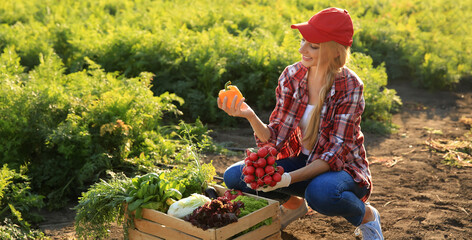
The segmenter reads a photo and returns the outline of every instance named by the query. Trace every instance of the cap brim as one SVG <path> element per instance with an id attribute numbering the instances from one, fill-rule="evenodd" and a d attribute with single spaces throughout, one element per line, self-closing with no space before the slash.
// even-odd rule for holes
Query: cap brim
<path id="1" fill-rule="evenodd" d="M 306 22 L 304 23 L 295 24 L 291 25 L 292 30 L 293 29 L 298 29 L 301 34 L 306 41 L 313 43 L 319 43 L 327 41 L 322 33 L 318 30 Z"/>

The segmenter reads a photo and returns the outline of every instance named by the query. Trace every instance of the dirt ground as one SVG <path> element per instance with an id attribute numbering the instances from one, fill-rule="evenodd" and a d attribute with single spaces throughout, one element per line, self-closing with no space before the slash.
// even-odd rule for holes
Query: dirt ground
<path id="1" fill-rule="evenodd" d="M 401 111 L 394 115 L 393 121 L 398 127 L 398 131 L 388 136 L 365 133 L 365 144 L 372 172 L 374 189 L 369 202 L 379 210 L 385 239 L 472 239 L 472 167 L 451 167 L 442 163 L 442 153 L 431 151 L 425 142 L 434 139 L 455 139 L 463 136 L 471 127 L 459 121 L 461 117 L 472 118 L 472 92 L 469 88 L 454 92 L 430 92 L 414 88 L 405 83 L 400 83 L 388 87 L 396 90 L 403 103 Z M 283 240 L 328 239 L 361 239 L 353 234 L 355 227 L 340 217 L 327 217 L 311 210 L 307 215 L 289 225 L 282 233 Z M 40 228 L 52 239 L 74 239 L 73 218 L 75 213 L 68 208 L 61 211 L 45 213 L 46 220 Z M 249 124 L 237 129 L 214 130 L 212 135 L 215 141 L 236 149 L 256 146 Z M 206 161 L 212 160 L 219 176 L 222 176 L 227 166 L 243 158 L 243 153 L 239 151 L 236 156 L 213 155 L 204 157 Z M 111 239 L 123 239 L 122 229 L 118 226 L 111 229 Z M 268 116 L 261 116 L 262 120 L 267 122 Z"/>

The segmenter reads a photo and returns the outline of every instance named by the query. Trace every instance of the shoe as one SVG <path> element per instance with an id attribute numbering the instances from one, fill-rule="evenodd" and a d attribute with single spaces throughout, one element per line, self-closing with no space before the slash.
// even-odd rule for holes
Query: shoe
<path id="1" fill-rule="evenodd" d="M 373 207 L 369 205 L 372 210 L 374 215 L 374 220 L 360 225 L 355 231 L 355 235 L 359 237 L 360 233 L 361 231 L 362 233 L 363 240 L 384 240 L 384 239 L 381 228 L 380 217 L 378 210 Z"/>
<path id="2" fill-rule="evenodd" d="M 306 201 L 302 201 L 304 202 L 297 208 L 292 210 L 284 207 L 281 204 L 280 209 L 281 215 L 280 213 L 281 223 L 281 230 L 282 230 L 287 227 L 290 223 L 305 215 L 308 211 Z"/>

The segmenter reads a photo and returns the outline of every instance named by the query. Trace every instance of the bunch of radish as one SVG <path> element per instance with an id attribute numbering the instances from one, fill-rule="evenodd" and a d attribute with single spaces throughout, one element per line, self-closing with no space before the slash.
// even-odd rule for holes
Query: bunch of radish
<path id="1" fill-rule="evenodd" d="M 277 182 L 281 181 L 281 177 L 284 172 L 283 166 L 277 166 L 276 162 L 276 158 L 278 151 L 273 147 L 260 147 L 257 151 L 252 149 L 247 149 L 246 151 L 245 166 L 243 167 L 244 181 L 250 185 L 252 189 L 256 190 L 260 187 L 271 186 L 275 186 Z"/>

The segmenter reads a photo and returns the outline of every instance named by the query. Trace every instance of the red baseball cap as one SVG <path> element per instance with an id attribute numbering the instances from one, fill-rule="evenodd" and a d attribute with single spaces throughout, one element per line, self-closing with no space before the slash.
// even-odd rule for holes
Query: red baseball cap
<path id="1" fill-rule="evenodd" d="M 347 10 L 336 8 L 327 8 L 314 15 L 308 22 L 290 25 L 292 29 L 298 29 L 306 41 L 314 43 L 319 43 L 331 41 L 334 41 L 346 46 L 351 46 L 353 41 L 352 39 L 353 35 L 353 24 L 350 16 Z"/>

